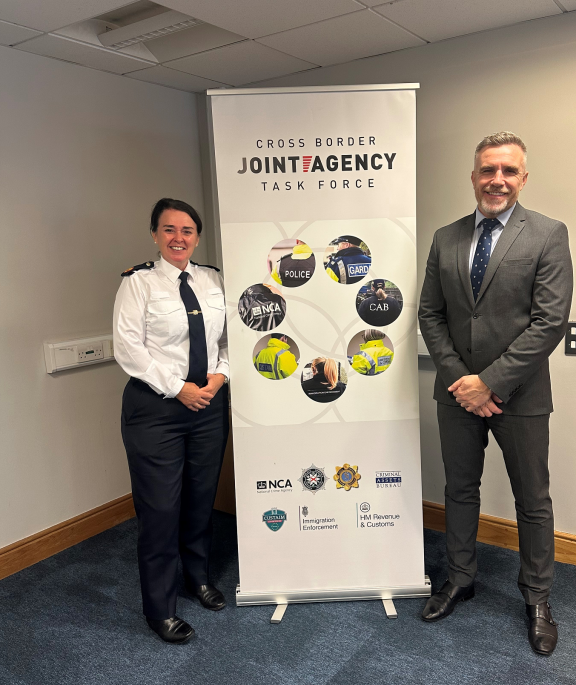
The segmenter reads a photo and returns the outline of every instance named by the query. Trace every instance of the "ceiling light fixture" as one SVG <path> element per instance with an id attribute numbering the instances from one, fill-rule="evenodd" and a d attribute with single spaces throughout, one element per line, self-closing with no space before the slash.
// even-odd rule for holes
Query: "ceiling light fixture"
<path id="1" fill-rule="evenodd" d="M 144 42 L 198 25 L 202 22 L 187 15 L 174 11 L 168 11 L 147 19 L 101 33 L 98 37 L 103 46 L 115 50 L 119 50 L 135 44 Z"/>

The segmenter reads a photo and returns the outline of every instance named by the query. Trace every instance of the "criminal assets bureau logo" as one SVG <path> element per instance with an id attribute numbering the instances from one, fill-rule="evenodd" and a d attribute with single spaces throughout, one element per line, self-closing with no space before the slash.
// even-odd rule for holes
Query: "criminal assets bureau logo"
<path id="1" fill-rule="evenodd" d="M 298 481 L 302 483 L 303 489 L 312 492 L 313 494 L 325 488 L 325 475 L 324 468 L 316 467 L 312 462 L 312 465 L 306 469 L 302 469 L 302 474 Z"/>
<path id="2" fill-rule="evenodd" d="M 273 508 L 263 513 L 263 521 L 270 530 L 277 532 L 282 527 L 284 523 L 287 519 L 287 514 L 282 509 Z"/>
<path id="3" fill-rule="evenodd" d="M 378 489 L 397 488 L 401 487 L 402 482 L 401 473 L 400 471 L 377 471 L 375 475 L 376 488 Z"/>

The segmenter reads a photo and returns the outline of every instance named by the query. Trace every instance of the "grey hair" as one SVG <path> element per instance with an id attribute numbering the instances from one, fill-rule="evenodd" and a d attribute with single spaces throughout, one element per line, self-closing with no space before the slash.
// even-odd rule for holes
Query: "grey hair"
<path id="1" fill-rule="evenodd" d="M 527 149 L 525 144 L 521 138 L 512 132 L 508 131 L 501 131 L 489 135 L 483 138 L 478 144 L 475 150 L 474 161 L 475 163 L 479 153 L 486 147 L 496 147 L 506 145 L 517 145 L 523 152 L 525 166 L 527 162 Z"/>
<path id="2" fill-rule="evenodd" d="M 361 334 L 365 342 L 376 340 L 381 340 L 385 338 L 385 333 L 377 329 L 367 329 Z"/>

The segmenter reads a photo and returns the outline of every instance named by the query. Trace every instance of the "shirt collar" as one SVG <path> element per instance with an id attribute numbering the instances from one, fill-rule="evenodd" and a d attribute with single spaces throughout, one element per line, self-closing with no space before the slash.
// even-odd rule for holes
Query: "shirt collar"
<path id="1" fill-rule="evenodd" d="M 503 227 L 505 226 L 509 219 L 517 204 L 518 203 L 514 203 L 514 205 L 507 210 L 503 212 L 496 217 Z M 476 209 L 475 218 L 475 228 L 477 228 L 480 222 L 486 218 L 480 211 L 477 207 Z"/>
<path id="2" fill-rule="evenodd" d="M 171 282 L 176 283 L 179 279 L 180 275 L 182 271 L 176 267 L 172 265 L 161 256 L 157 264 L 160 270 L 169 278 Z M 185 270 L 184 271 L 191 275 L 193 279 L 194 277 L 193 265 L 189 262 Z"/>

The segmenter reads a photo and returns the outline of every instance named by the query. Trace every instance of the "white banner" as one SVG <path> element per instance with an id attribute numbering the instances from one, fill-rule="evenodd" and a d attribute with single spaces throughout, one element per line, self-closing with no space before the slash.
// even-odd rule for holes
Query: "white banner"
<path id="1" fill-rule="evenodd" d="M 424 595 L 430 592 L 424 576 L 419 434 L 416 320 L 415 123 L 414 85 L 236 91 L 210 91 L 228 319 L 240 574 L 238 604 Z"/>

